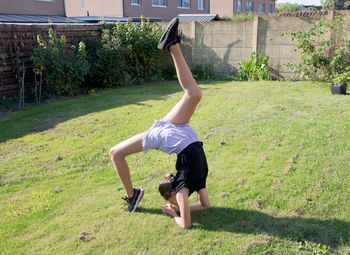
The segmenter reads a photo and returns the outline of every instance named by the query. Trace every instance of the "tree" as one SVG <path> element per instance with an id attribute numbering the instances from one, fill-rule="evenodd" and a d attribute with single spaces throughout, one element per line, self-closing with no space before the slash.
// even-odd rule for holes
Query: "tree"
<path id="1" fill-rule="evenodd" d="M 275 11 L 276 13 L 289 12 L 297 12 L 301 9 L 299 9 L 299 5 L 298 4 L 284 3 L 285 4 L 281 4 L 277 6 Z"/>
<path id="2" fill-rule="evenodd" d="M 324 9 L 331 10 L 339 10 L 350 9 L 350 1 L 348 0 L 322 0 L 321 2 Z"/>

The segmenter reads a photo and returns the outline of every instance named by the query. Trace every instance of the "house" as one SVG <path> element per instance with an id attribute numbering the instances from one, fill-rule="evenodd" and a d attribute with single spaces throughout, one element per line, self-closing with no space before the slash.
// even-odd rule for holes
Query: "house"
<path id="1" fill-rule="evenodd" d="M 0 0 L 0 14 L 33 15 L 46 15 L 65 16 L 65 0 L 15 0 L 17 1 L 9 0 Z"/>
<path id="2" fill-rule="evenodd" d="M 244 14 L 256 12 L 256 13 L 267 14 L 273 13 L 275 10 L 275 4 L 276 6 L 275 0 L 211 0 L 210 3 L 210 13 L 217 13 L 221 17 L 230 17 L 236 14 Z"/>
<path id="3" fill-rule="evenodd" d="M 47 22 L 48 18 L 54 22 L 71 22 L 72 18 L 78 22 L 95 22 L 99 21 L 101 17 L 108 17 L 109 21 L 114 21 L 129 17 L 139 17 L 142 15 L 147 18 L 157 18 L 153 21 L 170 21 L 174 16 L 190 14 L 199 16 L 212 13 L 218 14 L 220 17 L 231 16 L 235 14 L 255 12 L 267 14 L 274 12 L 275 8 L 275 0 L 73 0 L 0 0 L 0 22 L 31 22 Z M 37 17 L 28 15 L 48 15 L 37 20 Z M 68 18 L 64 20 L 57 17 L 65 17 Z"/>
<path id="4" fill-rule="evenodd" d="M 0 0 L 0 22 L 6 22 L 6 18 L 10 22 L 38 22 L 38 19 L 31 15 L 47 15 L 50 20 L 54 20 L 59 16 L 73 18 L 80 17 L 79 22 L 96 22 L 102 17 L 109 17 L 109 20 L 119 20 L 120 18 L 135 17 L 139 17 L 142 15 L 147 18 L 158 18 L 154 21 L 168 21 L 180 14 L 209 14 L 210 0 L 73 0 L 11 0 Z M 81 17 L 90 17 L 85 19 Z"/>
<path id="5" fill-rule="evenodd" d="M 87 16 L 85 15 L 94 16 L 108 16 L 131 17 L 140 17 L 141 15 L 148 17 L 161 18 L 162 21 L 168 21 L 180 14 L 209 14 L 209 0 L 113 0 L 115 1 L 107 0 L 91 0 L 69 1 L 66 0 L 66 13 L 68 17 Z"/>

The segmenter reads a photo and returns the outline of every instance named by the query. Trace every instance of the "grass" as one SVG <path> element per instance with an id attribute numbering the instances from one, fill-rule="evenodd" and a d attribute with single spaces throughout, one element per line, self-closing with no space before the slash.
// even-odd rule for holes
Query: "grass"
<path id="1" fill-rule="evenodd" d="M 165 203 L 157 191 L 158 180 L 167 172 L 174 171 L 175 156 L 153 151 L 128 157 L 134 186 L 145 188 L 146 194 L 136 213 L 124 213 L 123 189 L 109 161 L 108 152 L 111 147 L 126 138 L 144 131 L 157 119 L 162 118 L 183 95 L 176 82 L 161 82 L 142 86 L 103 91 L 96 94 L 35 106 L 0 118 L 0 254 L 350 254 L 350 142 L 350 96 L 332 96 L 327 85 L 304 82 L 225 82 L 201 83 L 204 97 L 190 123 L 204 144 L 210 170 L 207 182 L 212 208 L 207 211 L 192 213 L 193 226 L 192 230 L 182 230 L 168 217 L 161 215 L 160 207 Z M 196 202 L 195 196 L 191 196 L 191 201 Z"/>

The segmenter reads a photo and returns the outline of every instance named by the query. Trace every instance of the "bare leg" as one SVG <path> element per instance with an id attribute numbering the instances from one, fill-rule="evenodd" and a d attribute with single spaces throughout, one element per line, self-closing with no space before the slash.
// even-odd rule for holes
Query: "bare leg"
<path id="1" fill-rule="evenodd" d="M 184 58 L 178 43 L 170 47 L 170 52 L 173 59 L 177 74 L 177 76 L 181 86 L 185 92 L 182 98 L 174 107 L 164 118 L 175 124 L 183 124 L 187 123 L 190 119 L 196 108 L 200 100 L 202 95 L 200 90 L 196 82 L 193 77 L 191 72 Z"/>
<path id="2" fill-rule="evenodd" d="M 142 150 L 142 142 L 144 133 L 142 133 L 130 138 L 115 146 L 110 150 L 109 154 L 112 161 L 114 167 L 120 178 L 125 190 L 126 194 L 129 198 L 133 196 L 133 188 L 130 176 L 130 171 L 125 158 L 127 156 L 134 153 L 141 152 Z"/>

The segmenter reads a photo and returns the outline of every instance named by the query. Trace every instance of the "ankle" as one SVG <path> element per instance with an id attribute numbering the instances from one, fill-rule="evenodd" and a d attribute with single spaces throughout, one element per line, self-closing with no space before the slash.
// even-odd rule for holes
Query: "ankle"
<path id="1" fill-rule="evenodd" d="M 175 44 L 174 44 L 169 47 L 169 51 L 172 53 L 174 53 L 180 49 L 180 47 L 178 43 L 177 43 Z"/>
<path id="2" fill-rule="evenodd" d="M 131 193 L 127 193 L 127 198 L 129 199 L 133 198 L 134 194 L 134 190 L 133 188 Z"/>

